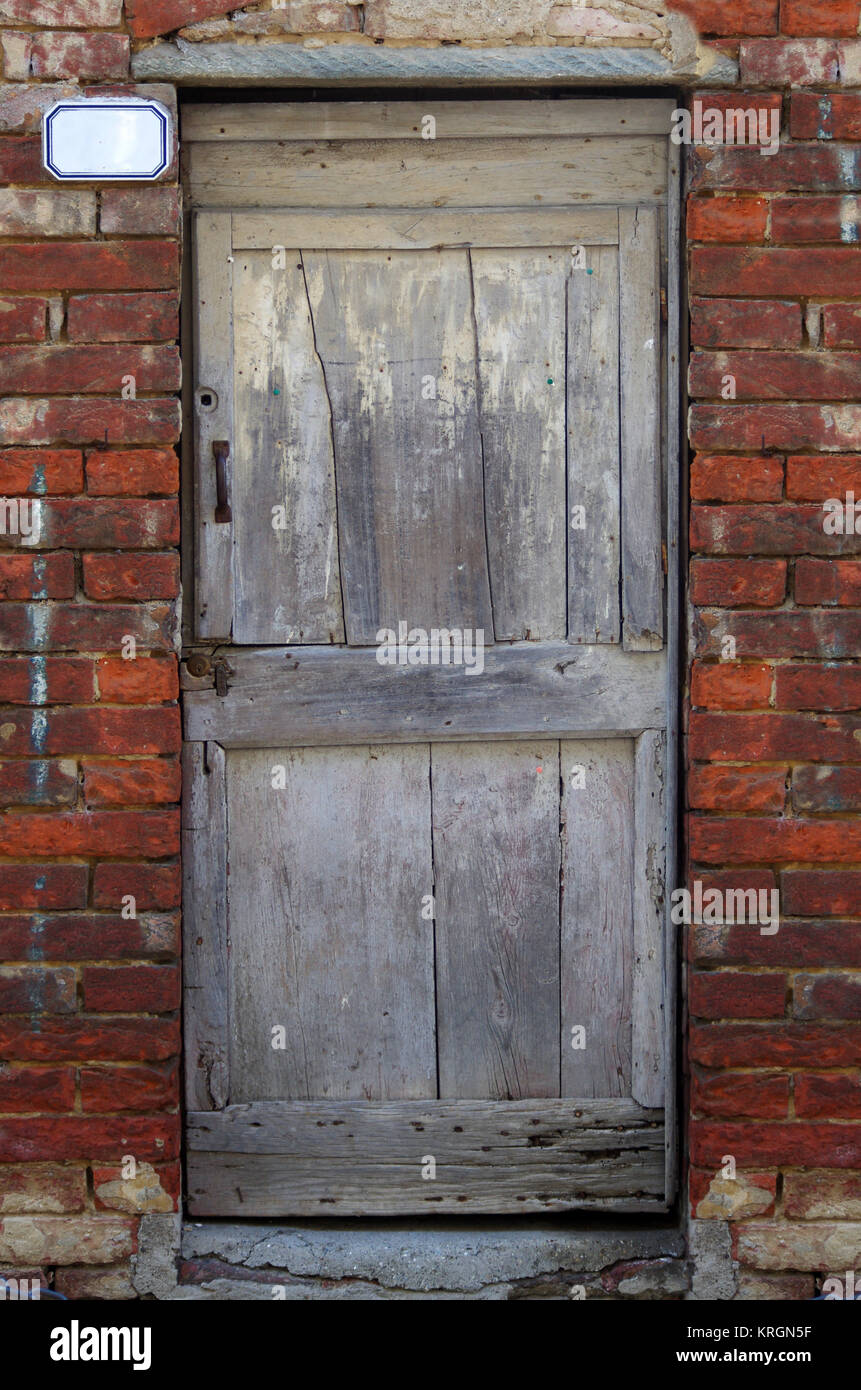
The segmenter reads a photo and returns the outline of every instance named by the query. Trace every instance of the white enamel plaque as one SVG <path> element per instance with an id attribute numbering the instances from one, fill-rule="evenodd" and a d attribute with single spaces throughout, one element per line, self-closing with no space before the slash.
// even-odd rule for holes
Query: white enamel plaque
<path id="1" fill-rule="evenodd" d="M 63 180 L 150 180 L 158 178 L 170 164 L 172 151 L 171 117 L 167 108 L 157 101 L 134 97 L 120 98 L 98 97 L 90 99 L 60 101 L 47 111 L 43 119 L 42 148 L 44 166 L 55 178 Z"/>

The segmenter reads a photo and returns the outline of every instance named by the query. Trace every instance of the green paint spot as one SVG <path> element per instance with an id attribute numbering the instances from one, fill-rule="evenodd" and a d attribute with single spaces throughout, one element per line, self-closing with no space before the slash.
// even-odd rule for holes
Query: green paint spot
<path id="1" fill-rule="evenodd" d="M 276 387 L 274 388 L 273 389 L 273 394 L 275 395 L 279 395 L 280 393 L 280 389 Z"/>
<path id="2" fill-rule="evenodd" d="M 593 268 L 587 268 L 587 274 L 591 275 L 592 273 L 593 275 Z"/>
<path id="3" fill-rule="evenodd" d="M 547 380 L 547 384 L 550 385 L 554 384 L 554 382 L 553 378 L 548 378 Z"/>

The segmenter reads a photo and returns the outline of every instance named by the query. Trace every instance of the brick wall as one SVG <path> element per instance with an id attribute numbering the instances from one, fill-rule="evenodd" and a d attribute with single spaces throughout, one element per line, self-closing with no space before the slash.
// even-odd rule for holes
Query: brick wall
<path id="1" fill-rule="evenodd" d="M 647 0 L 573 6 L 545 0 L 368 0 L 363 6 L 302 0 L 235 11 L 215 0 L 0 0 L 0 430 L 0 495 L 37 501 L 41 536 L 34 547 L 0 535 L 0 798 L 0 1122 L 0 1269 L 42 1277 L 70 1295 L 132 1296 L 128 1270 L 140 1213 L 173 1211 L 179 1187 L 178 747 L 176 650 L 179 228 L 175 167 L 160 184 L 138 188 L 59 187 L 39 171 L 40 113 L 62 94 L 127 90 L 130 51 L 177 29 L 190 41 L 417 42 L 623 44 L 669 51 L 688 41 L 740 57 L 743 102 L 781 110 L 780 150 L 700 149 L 691 161 L 688 221 L 692 336 L 691 601 L 694 606 L 687 736 L 690 876 L 707 886 L 780 888 L 783 918 L 774 936 L 749 926 L 693 928 L 688 979 L 691 1205 L 698 1219 L 732 1240 L 742 1298 L 811 1296 L 815 1278 L 861 1262 L 861 831 L 858 827 L 861 573 L 856 536 L 824 533 L 822 502 L 861 489 L 861 49 L 858 0 Z M 123 399 L 123 377 L 135 377 L 136 399 Z M 138 1177 L 120 1181 L 129 1154 Z M 144 89 L 173 104 L 169 89 Z"/>

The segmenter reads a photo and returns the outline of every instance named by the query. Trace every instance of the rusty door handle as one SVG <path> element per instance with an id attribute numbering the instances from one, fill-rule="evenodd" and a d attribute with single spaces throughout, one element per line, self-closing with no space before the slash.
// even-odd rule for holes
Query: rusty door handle
<path id="1" fill-rule="evenodd" d="M 226 466 L 229 455 L 229 441 L 213 441 L 212 448 L 215 461 L 216 479 L 216 505 L 214 518 L 217 523 L 229 523 L 233 520 L 229 501 Z"/>

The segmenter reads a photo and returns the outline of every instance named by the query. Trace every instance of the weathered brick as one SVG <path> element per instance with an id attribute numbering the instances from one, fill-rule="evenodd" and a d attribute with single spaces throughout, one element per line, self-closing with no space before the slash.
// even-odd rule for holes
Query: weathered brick
<path id="1" fill-rule="evenodd" d="M 41 743 L 40 752 L 44 755 L 70 756 L 75 753 L 108 755 L 112 754 L 153 755 L 178 752 L 180 745 L 180 732 L 177 707 L 146 709 L 108 709 L 96 707 L 91 709 L 61 708 L 49 709 L 46 721 L 40 712 L 24 711 L 0 710 L 0 737 L 4 738 L 3 748 L 10 756 L 31 754 L 34 742 Z"/>
<path id="2" fill-rule="evenodd" d="M 782 915 L 778 932 L 770 936 L 752 934 L 747 924 L 711 926 L 705 924 L 694 926 L 691 959 L 705 963 L 804 967 L 836 966 L 861 968 L 861 924 L 836 921 L 793 921 Z M 736 870 L 733 878 L 741 877 Z"/>
<path id="3" fill-rule="evenodd" d="M 861 976 L 844 974 L 795 975 L 793 1014 L 800 1019 L 846 1018 L 861 1019 Z"/>
<path id="4" fill-rule="evenodd" d="M 680 11 L 689 17 L 700 34 L 734 37 L 738 35 L 763 35 L 776 34 L 778 30 L 778 10 L 779 0 L 673 0 L 671 9 Z"/>
<path id="5" fill-rule="evenodd" d="M 52 909 L 80 909 L 86 905 L 88 872 L 84 865 L 28 864 L 0 864 L 0 910 L 37 909 L 41 911 Z"/>
<path id="6" fill-rule="evenodd" d="M 180 206 L 178 189 L 167 185 L 140 188 L 106 188 L 102 193 L 100 217 L 100 229 L 104 234 L 160 235 L 178 235 L 180 230 Z"/>
<path id="7" fill-rule="evenodd" d="M 5 1056 L 11 1060 L 73 1060 L 96 1057 L 103 1061 L 161 1061 L 179 1054 L 180 1034 L 178 1020 L 143 1017 L 95 1020 L 72 1016 L 57 1018 L 46 1016 L 40 1020 L 40 1030 L 35 1034 L 29 1019 L 0 1019 L 0 1042 Z M 96 1156 L 89 1148 L 83 1148 L 79 1147 L 63 1157 L 77 1158 L 81 1152 Z M 38 1151 L 20 1156 L 28 1158 L 38 1157 Z"/>
<path id="8" fill-rule="evenodd" d="M 171 1212 L 176 1210 L 178 1194 L 169 1190 L 171 1174 L 169 1166 L 163 1170 L 145 1162 L 138 1162 L 136 1166 L 135 1176 L 131 1178 L 124 1176 L 122 1167 L 93 1167 L 93 1174 L 95 1203 L 98 1210 L 117 1210 L 134 1214 L 149 1212 Z"/>
<path id="9" fill-rule="evenodd" d="M 856 196 L 847 195 L 842 197 L 813 197 L 777 198 L 772 204 L 771 219 L 771 241 L 778 243 L 788 243 L 834 241 L 853 244 L 861 240 L 861 212 Z"/>
<path id="10" fill-rule="evenodd" d="M 661 30 L 647 21 L 627 18 L 602 8 L 579 9 L 560 4 L 551 7 L 547 20 L 547 34 L 561 36 L 615 39 L 661 39 Z M 379 22 L 380 15 L 388 15 L 389 4 L 370 10 L 373 17 L 370 33 L 389 33 L 388 25 L 383 29 Z M 414 7 L 404 6 L 408 13 Z"/>
<path id="11" fill-rule="evenodd" d="M 834 304 L 824 306 L 823 313 L 824 344 L 829 348 L 850 347 L 861 347 L 861 304 Z"/>
<path id="12" fill-rule="evenodd" d="M 83 975 L 84 1007 L 91 1012 L 122 1013 L 136 1012 L 147 1013 L 161 1013 L 170 1012 L 179 1006 L 180 984 L 178 967 L 153 965 L 138 966 L 84 967 Z"/>
<path id="13" fill-rule="evenodd" d="M 34 297 L 0 297 L 0 340 L 7 342 L 43 342 L 46 335 L 47 300 Z"/>
<path id="14" fill-rule="evenodd" d="M 0 853 L 11 856 L 29 853 L 49 855 L 68 855 L 81 854 L 106 855 L 121 847 L 122 852 L 156 857 L 176 854 L 179 848 L 178 823 L 175 813 L 170 811 L 97 812 L 64 812 L 41 816 L 7 813 L 0 821 Z"/>
<path id="15" fill-rule="evenodd" d="M 7 604 L 0 607 L 0 647 L 14 650 L 43 652 L 68 650 L 72 651 L 121 650 L 129 637 L 145 648 L 167 651 L 173 647 L 172 630 L 173 611 L 169 605 L 155 603 L 146 605 L 54 603 L 43 612 L 34 604 Z"/>
<path id="16" fill-rule="evenodd" d="M 820 294 L 833 298 L 845 293 L 850 298 L 857 290 L 861 273 L 861 248 L 851 247 L 823 248 L 750 248 L 702 246 L 691 251 L 692 288 L 696 293 L 707 294 L 798 296 Z"/>
<path id="17" fill-rule="evenodd" d="M 113 293 L 70 296 L 67 314 L 67 328 L 69 340 L 73 342 L 150 342 L 176 338 L 178 334 L 178 295 L 162 291 L 149 293 Z"/>
<path id="18" fill-rule="evenodd" d="M 58 1267 L 55 1273 L 54 1289 L 68 1299 L 76 1301 L 82 1300 L 119 1301 L 136 1299 L 138 1295 L 132 1283 L 130 1264 L 124 1263 L 88 1269 L 84 1266 Z"/>
<path id="19" fill-rule="evenodd" d="M 0 1009 L 6 1013 L 69 1013 L 77 1010 L 75 970 L 67 967 L 46 968 L 35 966 L 5 967 L 0 971 Z"/>
<path id="20" fill-rule="evenodd" d="M 840 1168 L 855 1168 L 861 1163 L 861 1126 L 800 1123 L 763 1122 L 753 1126 L 742 1122 L 697 1120 L 691 1123 L 691 1157 L 699 1166 L 720 1165 L 725 1154 L 732 1154 L 739 1166 L 758 1165 L 811 1165 Z M 786 1227 L 764 1223 L 758 1229 L 780 1231 Z M 810 1268 L 811 1264 L 804 1260 L 804 1268 Z M 747 1256 L 745 1262 L 756 1263 Z M 855 1227 L 856 1242 L 859 1230 Z"/>
<path id="21" fill-rule="evenodd" d="M 784 911 L 789 915 L 812 916 L 861 915 L 861 871 L 845 870 L 784 870 L 781 876 L 781 897 Z"/>
<path id="22" fill-rule="evenodd" d="M 824 6 L 821 0 L 781 0 L 780 19 L 780 31 L 784 34 L 794 36 L 855 36 L 859 27 L 859 0 L 829 0 Z"/>
<path id="23" fill-rule="evenodd" d="M 782 762 L 787 759 L 808 762 L 825 762 L 857 760 L 859 742 L 855 735 L 860 723 L 857 719 L 832 715 L 762 713 L 750 714 L 693 712 L 691 716 L 688 749 L 690 758 L 703 760 Z"/>
<path id="24" fill-rule="evenodd" d="M 84 765 L 84 798 L 87 806 L 128 806 L 176 802 L 179 798 L 182 783 L 178 762 L 166 759 L 137 759 L 133 761 L 114 760 L 86 761 Z M 2 787 L 2 764 L 0 764 L 0 787 Z"/>
<path id="25" fill-rule="evenodd" d="M 73 805 L 77 797 L 77 764 L 72 760 L 27 759 L 0 763 L 0 802 L 4 807 L 46 805 Z"/>
<path id="26" fill-rule="evenodd" d="M 837 813 L 843 811 L 856 811 L 861 803 L 861 767 L 845 767 L 822 765 L 795 767 L 792 773 L 792 803 L 795 813 Z"/>
<path id="27" fill-rule="evenodd" d="M 861 93 L 833 92 L 819 95 L 802 92 L 793 92 L 791 99 L 790 118 L 790 129 L 792 137 L 799 140 L 861 140 Z"/>
<path id="28" fill-rule="evenodd" d="M 129 376 L 133 377 L 135 390 L 141 392 L 179 390 L 180 370 L 178 349 L 174 346 L 102 345 L 71 346 L 63 344 L 34 347 L 0 347 L 0 391 L 31 395 L 50 393 L 115 393 L 118 397 Z"/>
<path id="29" fill-rule="evenodd" d="M 861 169 L 861 152 L 849 142 L 825 146 L 782 145 L 776 153 L 766 156 L 756 147 L 737 148 L 728 146 L 700 147 L 691 151 L 689 159 L 689 184 L 694 191 L 787 192 L 807 191 L 811 193 L 838 192 L 851 193 L 858 188 Z M 754 285 L 751 293 L 764 293 L 763 288 Z M 792 294 L 793 288 L 778 292 Z"/>
<path id="30" fill-rule="evenodd" d="M 168 33 L 194 21 L 207 18 L 214 15 L 224 15 L 233 7 L 222 0 L 126 0 L 126 14 L 131 32 L 136 38 L 145 38 Z"/>
<path id="31" fill-rule="evenodd" d="M 0 182 L 7 184 L 30 184 L 49 183 L 50 177 L 42 167 L 41 156 L 41 141 L 38 136 L 4 136 L 0 141 Z"/>
<path id="32" fill-rule="evenodd" d="M 796 564 L 794 589 L 796 604 L 820 604 L 842 606 L 861 606 L 861 561 L 820 560 L 809 557 L 800 557 Z"/>
<path id="33" fill-rule="evenodd" d="M 58 658 L 39 655 L 26 658 L 0 658 L 0 701 L 12 704 L 79 704 L 91 702 L 95 697 L 95 669 L 93 661 L 82 658 Z"/>
<path id="34" fill-rule="evenodd" d="M 83 1108 L 85 1112 L 114 1113 L 126 1111 L 155 1113 L 163 1110 L 176 1108 L 179 1103 L 179 1077 L 178 1068 L 175 1062 L 165 1067 L 113 1066 L 85 1067 L 81 1069 L 80 1077 Z"/>
<path id="35" fill-rule="evenodd" d="M 121 658 L 107 657 L 98 661 L 97 676 L 101 700 L 108 703 L 148 704 L 158 701 L 175 699 L 178 694 L 178 674 L 175 658 L 139 658 L 133 662 Z M 141 753 L 154 750 L 138 749 Z"/>
<path id="36" fill-rule="evenodd" d="M 40 527 L 38 547 L 49 549 L 68 547 L 76 549 L 159 549 L 177 544 L 179 539 L 179 520 L 177 502 L 169 500 L 151 500 L 141 501 L 78 499 L 52 499 L 42 503 L 39 511 Z"/>
<path id="37" fill-rule="evenodd" d="M 122 21 L 122 0 L 0 0 L 0 22 L 23 22 L 34 27 L 56 28 L 60 27 L 89 29 L 118 27 Z"/>
<path id="38" fill-rule="evenodd" d="M 691 442 L 695 448 L 708 451 L 727 449 L 750 450 L 757 449 L 798 450 L 806 447 L 838 451 L 849 449 L 857 442 L 861 431 L 861 407 L 852 404 L 829 406 L 784 404 L 766 406 L 729 404 L 725 405 L 696 405 L 691 408 L 689 430 Z"/>
<path id="39" fill-rule="evenodd" d="M 38 133 L 41 129 L 42 118 L 45 112 L 58 101 L 65 98 L 80 97 L 80 90 L 76 83 L 68 82 L 45 84 L 20 84 L 7 82 L 0 84 L 0 132 L 18 133 Z"/>
<path id="40" fill-rule="evenodd" d="M 697 661 L 693 666 L 691 700 L 693 707 L 742 710 L 769 706 L 771 697 L 774 670 L 768 664 L 732 663 L 708 664 Z"/>
<path id="41" fill-rule="evenodd" d="M 697 454 L 692 461 L 690 473 L 691 498 L 702 501 L 778 501 L 782 494 L 784 468 L 782 459 L 767 457 L 740 457 L 733 455 L 711 455 Z"/>
<path id="42" fill-rule="evenodd" d="M 25 1066 L 0 1068 L 0 1113 L 67 1112 L 73 1110 L 76 1090 L 74 1071 L 70 1068 L 37 1068 Z M 0 971 L 0 997 L 3 993 L 3 979 Z M 43 1012 L 40 1008 L 33 1012 Z"/>
<path id="43" fill-rule="evenodd" d="M 178 249 L 175 241 L 130 241 L 42 243 L 6 243 L 0 246 L 0 283 L 22 290 L 58 289 L 62 290 L 177 289 L 179 272 Z"/>
<path id="44" fill-rule="evenodd" d="M 740 1262 L 752 1267 L 767 1270 L 811 1270 L 844 1274 L 847 1269 L 855 1269 L 859 1259 L 859 1229 L 856 1223 L 829 1221 L 820 1223 L 760 1222 L 739 1226 L 737 1236 L 737 1256 Z M 823 1138 L 823 1147 L 826 1152 L 833 1152 L 836 1144 Z M 825 1126 L 798 1126 L 806 1131 L 824 1130 Z M 831 1166 L 838 1167 L 849 1166 L 842 1157 Z M 848 1126 L 835 1126 L 835 1131 L 848 1134 Z M 855 1147 L 847 1142 L 847 1151 Z"/>
<path id="45" fill-rule="evenodd" d="M 689 826 L 690 853 L 694 860 L 704 863 L 719 864 L 773 862 L 851 862 L 861 858 L 861 824 L 848 820 L 811 821 L 791 820 L 777 821 L 764 818 L 729 819 L 709 818 L 692 819 Z"/>
<path id="46" fill-rule="evenodd" d="M 786 491 L 789 499 L 815 502 L 821 507 L 825 499 L 836 496 L 845 497 L 845 492 L 857 490 L 857 496 L 861 501 L 861 454 L 790 457 L 787 461 Z"/>
<path id="47" fill-rule="evenodd" d="M 94 193 L 67 189 L 49 190 L 37 190 L 2 188 L 0 192 L 0 216 L 5 234 L 11 236 L 27 236 L 60 237 L 95 234 L 96 205 Z"/>
<path id="48" fill-rule="evenodd" d="M 852 46 L 838 43 L 826 38 L 811 38 L 802 40 L 762 38 L 743 42 L 740 51 L 741 81 L 755 84 L 785 86 L 810 86 L 818 83 L 835 84 L 840 82 L 845 50 Z"/>
<path id="49" fill-rule="evenodd" d="M 132 1253 L 134 1225 L 131 1219 L 117 1216 L 98 1216 L 88 1213 L 74 1219 L 64 1216 L 9 1216 L 0 1223 L 0 1262 L 57 1265 L 76 1263 L 111 1263 Z M 0 1122 L 0 1131 L 7 1126 Z M 53 1121 L 55 1127 L 61 1121 Z"/>
<path id="50" fill-rule="evenodd" d="M 131 1153 L 138 1159 L 159 1160 L 176 1157 L 178 1152 L 179 1115 L 164 1114 L 151 1117 L 125 1116 L 120 1119 L 83 1116 L 53 1116 L 49 1119 L 0 1119 L 0 1160 L 8 1157 L 18 1162 L 33 1159 L 78 1159 L 83 1153 L 92 1160 L 120 1161 L 124 1154 Z"/>
<path id="51" fill-rule="evenodd" d="M 4 1165 L 2 1189 L 0 1193 L 0 1215 L 5 1217 L 22 1214 L 48 1214 L 77 1212 L 84 1209 L 87 1193 L 86 1170 L 82 1168 L 62 1167 L 45 1164 Z"/>
<path id="52" fill-rule="evenodd" d="M 90 959 L 164 958 L 176 955 L 178 950 L 178 916 L 170 913 L 138 915 L 133 919 L 103 913 L 91 914 L 12 916 L 0 917 L 0 959 L 19 960 L 23 958 L 66 961 Z"/>
<path id="53" fill-rule="evenodd" d="M 861 551 L 861 539 L 852 533 L 844 536 L 826 534 L 823 525 L 826 514 L 822 507 L 827 494 L 822 494 L 817 505 L 699 506 L 691 508 L 690 541 L 693 551 L 744 556 L 753 553 L 781 556 L 796 553 L 833 554 L 842 550 Z"/>
<path id="54" fill-rule="evenodd" d="M 689 1172 L 691 1209 L 699 1219 L 738 1220 L 760 1215 L 772 1214 L 776 1197 L 777 1173 L 736 1173 L 734 1180 L 709 1171 L 692 1168 Z"/>
<path id="55" fill-rule="evenodd" d="M 42 556 L 15 553 L 11 554 L 0 554 L 0 598 L 12 600 L 71 598 L 75 595 L 74 557 L 68 553 L 55 553 Z"/>
<path id="56" fill-rule="evenodd" d="M 804 1024 L 792 1021 L 782 1022 L 769 1021 L 761 1024 L 740 1023 L 691 1025 L 689 1048 L 692 1061 L 711 1068 L 744 1067 L 792 1067 L 857 1066 L 861 1061 L 861 1027 L 853 1024 Z M 753 1163 L 762 1163 L 768 1161 L 764 1154 L 752 1158 Z"/>
<path id="57" fill-rule="evenodd" d="M 813 1299 L 815 1295 L 814 1278 L 812 1274 L 787 1273 L 769 1273 L 755 1272 L 740 1266 L 737 1277 L 737 1299 L 741 1301 L 800 1301 Z"/>
<path id="58" fill-rule="evenodd" d="M 861 384 L 861 354 L 852 352 L 818 353 L 773 351 L 766 352 L 746 351 L 700 352 L 693 353 L 689 369 L 689 388 L 692 396 L 721 397 L 725 378 L 731 374 L 737 399 L 812 399 L 851 400 L 857 398 Z M 15 353 L 38 353 L 39 349 L 9 349 Z"/>
<path id="59" fill-rule="evenodd" d="M 861 708 L 861 670 L 855 662 L 847 663 L 786 665 L 777 667 L 776 702 L 778 708 L 816 710 L 849 710 Z"/>
<path id="60" fill-rule="evenodd" d="M 175 452 L 167 448 L 146 450 L 100 451 L 88 453 L 86 462 L 87 488 L 90 495 L 115 496 L 144 496 L 158 494 L 176 494 L 179 483 L 179 461 Z"/>
<path id="61" fill-rule="evenodd" d="M 0 402 L 0 429 L 10 444 L 42 445 L 59 442 L 72 444 L 173 443 L 179 438 L 180 422 L 179 402 L 172 399 L 107 400 L 102 398 L 8 398 Z"/>
<path id="62" fill-rule="evenodd" d="M 851 1075 L 805 1074 L 796 1076 L 794 1085 L 795 1111 L 800 1118 L 813 1119 L 861 1119 L 861 1074 L 856 1072 Z"/>
<path id="63" fill-rule="evenodd" d="M 175 908 L 179 906 L 181 893 L 181 876 L 178 866 L 174 865 L 102 863 L 96 867 L 94 875 L 94 902 L 97 907 L 118 909 L 124 896 L 134 895 L 138 911 Z"/>
<path id="64" fill-rule="evenodd" d="M 761 1072 L 747 1073 L 730 1071 L 716 1076 L 695 1073 L 691 1082 L 691 1112 L 707 1116 L 750 1117 L 781 1119 L 788 1115 L 789 1077 L 785 1074 Z"/>
<path id="65" fill-rule="evenodd" d="M 765 240 L 768 217 L 768 202 L 761 198 L 749 198 L 721 197 L 713 198 L 693 197 L 689 200 L 687 212 L 687 237 L 691 242 L 758 243 Z"/>
<path id="66" fill-rule="evenodd" d="M 792 348 L 802 343 L 802 318 L 800 305 L 789 301 L 771 300 L 737 300 L 694 297 L 691 303 L 691 333 L 693 345 L 702 347 Z"/>
<path id="67" fill-rule="evenodd" d="M 739 971 L 720 971 L 722 972 L 694 973 L 689 980 L 689 1006 L 692 1016 L 713 1019 L 736 1018 L 783 1018 L 786 1005 L 786 977 L 781 974 L 750 974 Z"/>
<path id="68" fill-rule="evenodd" d="M 164 554 L 146 555 L 127 553 L 118 555 L 102 554 L 86 554 L 83 560 L 84 591 L 90 598 L 102 600 L 175 598 L 179 592 L 179 556 L 173 552 Z M 0 568 L 0 593 L 2 593 L 2 568 Z"/>
<path id="69" fill-rule="evenodd" d="M 60 449 L 17 448 L 0 450 L 0 485 L 6 495 L 21 494 L 45 495 L 81 493 L 83 486 L 82 454 L 80 450 Z"/>
<path id="70" fill-rule="evenodd" d="M 786 769 L 773 770 L 756 767 L 695 765 L 689 770 L 687 792 L 689 806 L 693 809 L 757 812 L 773 811 L 783 812 L 786 796 Z"/>
<path id="71" fill-rule="evenodd" d="M 55 31 L 48 34 L 32 36 L 30 67 L 33 76 L 42 79 L 72 78 L 101 81 L 122 78 L 128 74 L 130 48 L 128 36 L 118 34 L 80 34 Z"/>
<path id="72" fill-rule="evenodd" d="M 851 656 L 861 640 L 861 614 L 854 611 L 804 609 L 796 611 L 781 610 L 768 613 L 699 609 L 696 613 L 695 626 L 696 648 L 699 656 L 724 656 L 726 639 L 734 637 L 737 657 L 820 657 L 825 652 L 838 656 Z M 801 707 L 825 709 L 829 707 L 826 700 L 820 703 Z M 782 705 L 780 686 L 776 703 Z M 786 668 L 778 668 L 778 681 Z M 790 702 L 788 708 L 798 708 L 797 704 Z M 845 702 L 836 707 L 847 708 Z"/>
<path id="73" fill-rule="evenodd" d="M 778 606 L 784 599 L 786 587 L 786 560 L 741 560 L 707 559 L 696 557 L 691 564 L 691 599 L 695 604 L 727 606 Z"/>
<path id="74" fill-rule="evenodd" d="M 788 1173 L 784 1175 L 783 1190 L 783 1209 L 787 1217 L 815 1220 L 820 1219 L 844 1219 L 861 1221 L 861 1173 L 855 1174 L 837 1173 L 821 1170 L 804 1173 Z"/>

